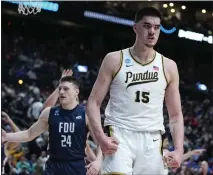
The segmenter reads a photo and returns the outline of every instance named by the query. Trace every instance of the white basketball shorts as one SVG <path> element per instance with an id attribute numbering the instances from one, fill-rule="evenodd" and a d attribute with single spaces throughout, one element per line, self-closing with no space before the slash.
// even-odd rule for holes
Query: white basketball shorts
<path id="1" fill-rule="evenodd" d="M 152 132 L 136 132 L 113 126 L 105 126 L 105 131 L 108 135 L 116 138 L 119 143 L 117 152 L 115 154 L 108 156 L 104 156 L 104 158 L 102 170 L 102 174 L 107 175 L 159 175 L 164 174 L 164 165 L 162 153 L 162 140 L 161 136 L 160 131 Z"/>

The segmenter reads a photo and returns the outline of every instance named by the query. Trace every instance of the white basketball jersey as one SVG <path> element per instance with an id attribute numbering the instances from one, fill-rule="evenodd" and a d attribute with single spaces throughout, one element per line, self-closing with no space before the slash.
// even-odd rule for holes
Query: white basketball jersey
<path id="1" fill-rule="evenodd" d="M 163 122 L 164 121 L 163 114 L 163 104 L 166 86 L 167 86 L 167 82 L 164 71 L 163 62 L 163 56 L 157 52 L 155 54 L 155 58 L 149 64 L 143 65 L 136 60 L 131 55 L 129 48 L 121 51 L 121 66 L 118 72 L 115 76 L 111 84 L 110 89 L 110 99 L 106 108 L 105 115 L 106 117 L 105 122 L 105 126 L 109 125 L 113 125 L 124 128 L 129 130 L 138 131 L 159 131 L 165 132 Z"/>

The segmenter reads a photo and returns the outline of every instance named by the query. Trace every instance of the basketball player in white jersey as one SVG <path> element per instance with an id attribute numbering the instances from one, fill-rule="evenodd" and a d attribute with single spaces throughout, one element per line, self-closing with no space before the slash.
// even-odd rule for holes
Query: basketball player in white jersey
<path id="1" fill-rule="evenodd" d="M 160 32 L 161 16 L 159 11 L 152 7 L 148 7 L 138 11 L 135 18 L 135 24 L 133 28 L 136 34 L 136 39 L 134 45 L 129 48 L 107 54 L 103 61 L 100 71 L 89 98 L 87 106 L 87 112 L 91 126 L 97 140 L 100 145 L 105 156 L 103 164 L 103 174 L 150 175 L 163 174 L 164 166 L 161 148 L 162 143 L 161 139 L 161 135 L 165 132 L 163 122 L 163 102 L 165 97 L 170 119 L 170 129 L 173 139 L 175 150 L 166 154 L 167 165 L 172 168 L 178 168 L 181 163 L 183 152 L 183 145 L 184 131 L 179 90 L 179 79 L 178 70 L 175 62 L 165 57 L 153 49 L 159 37 Z M 101 126 L 100 107 L 103 100 L 110 88 L 110 98 L 105 113 L 105 124 L 110 130 L 110 135 L 106 136 L 103 131 Z"/>

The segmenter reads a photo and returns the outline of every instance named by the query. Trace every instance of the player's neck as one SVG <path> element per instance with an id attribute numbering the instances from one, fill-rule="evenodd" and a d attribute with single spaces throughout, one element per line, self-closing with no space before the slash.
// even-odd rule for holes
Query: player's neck
<path id="1" fill-rule="evenodd" d="M 153 55 L 155 54 L 155 50 L 152 48 L 150 48 L 137 42 L 135 42 L 135 44 L 130 48 L 131 52 L 135 58 L 136 56 L 140 61 L 145 63 L 151 61 L 149 60 L 153 59 Z"/>
<path id="2" fill-rule="evenodd" d="M 71 110 L 75 108 L 79 103 L 78 101 L 73 101 L 73 102 L 66 105 L 61 105 L 62 108 L 66 110 Z"/>

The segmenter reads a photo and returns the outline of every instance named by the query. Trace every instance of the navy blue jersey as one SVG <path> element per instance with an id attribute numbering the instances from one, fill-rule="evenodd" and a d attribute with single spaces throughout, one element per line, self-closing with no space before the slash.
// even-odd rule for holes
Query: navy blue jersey
<path id="1" fill-rule="evenodd" d="M 49 122 L 49 146 L 48 153 L 50 156 L 50 160 L 67 161 L 71 160 L 69 161 L 83 160 L 85 156 L 85 149 L 86 145 L 87 133 L 88 132 L 86 124 L 85 107 L 81 106 L 82 105 L 77 105 L 74 109 L 70 110 L 63 109 L 61 106 L 57 106 L 52 108 L 51 107 L 48 124 Z"/>

